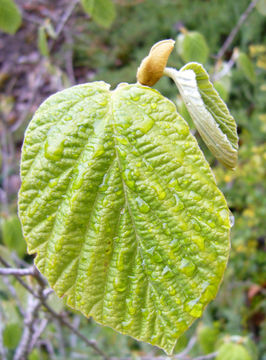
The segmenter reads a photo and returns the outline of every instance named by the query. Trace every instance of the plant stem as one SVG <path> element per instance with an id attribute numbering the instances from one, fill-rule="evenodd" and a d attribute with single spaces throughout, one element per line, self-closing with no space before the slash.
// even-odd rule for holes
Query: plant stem
<path id="1" fill-rule="evenodd" d="M 216 57 L 216 62 L 218 62 L 224 55 L 227 50 L 230 46 L 241 27 L 248 17 L 251 12 L 254 8 L 259 0 L 252 0 L 249 5 L 242 15 L 240 17 L 236 25 L 232 30 L 222 46 L 219 51 Z"/>

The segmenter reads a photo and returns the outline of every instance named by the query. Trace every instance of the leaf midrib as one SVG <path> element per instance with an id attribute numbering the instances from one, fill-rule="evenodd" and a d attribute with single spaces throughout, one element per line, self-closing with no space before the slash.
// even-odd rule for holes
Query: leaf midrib
<path id="1" fill-rule="evenodd" d="M 144 258 L 142 252 L 142 248 L 140 244 L 141 243 L 139 235 L 138 236 L 136 225 L 134 219 L 129 203 L 126 189 L 127 187 L 122 176 L 122 169 L 119 156 L 117 149 L 118 146 L 116 138 L 117 135 L 115 129 L 114 122 L 113 124 L 113 128 L 114 140 L 116 157 L 118 165 L 120 172 L 120 176 L 123 188 L 124 195 L 125 199 L 125 206 L 127 207 L 131 220 L 137 242 L 137 248 L 141 257 L 142 261 L 141 265 L 143 269 L 145 276 L 146 277 L 148 286 L 150 286 L 152 291 L 153 291 L 155 296 L 159 295 L 157 292 L 156 288 L 154 288 L 152 280 L 149 277 L 144 266 Z M 164 325 L 171 320 L 167 320 L 169 319 L 164 320 L 163 310 L 161 314 L 157 314 L 157 315 L 161 320 Z M 110 107 L 112 110 L 112 119 L 115 119 L 115 114 L 114 116 L 112 97 L 110 103 Z M 157 309 L 157 304 L 155 304 L 153 298 L 151 297 L 155 309 Z M 148 290 L 147 293 L 148 295 Z"/>

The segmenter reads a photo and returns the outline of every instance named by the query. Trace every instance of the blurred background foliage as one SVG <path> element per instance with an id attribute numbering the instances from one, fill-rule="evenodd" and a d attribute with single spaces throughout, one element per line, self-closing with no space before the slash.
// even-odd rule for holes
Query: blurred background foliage
<path id="1" fill-rule="evenodd" d="M 195 336 L 196 342 L 189 354 L 193 356 L 218 351 L 216 358 L 220 360 L 235 360 L 266 359 L 265 280 L 266 268 L 265 241 L 266 203 L 265 191 L 266 145 L 265 73 L 266 67 L 265 19 L 266 7 L 265 0 L 259 0 L 234 39 L 221 58 L 216 57 L 230 32 L 234 28 L 250 2 L 246 0 L 233 1 L 229 0 L 100 0 L 94 8 L 90 0 L 73 1 L 63 0 L 54 1 L 50 0 L 22 1 L 0 0 L 0 131 L 1 139 L 0 214 L 1 218 L 0 255 L 15 266 L 25 263 L 32 263 L 32 258 L 26 255 L 26 248 L 18 218 L 16 204 L 19 187 L 19 160 L 24 131 L 33 113 L 45 98 L 56 91 L 75 84 L 104 79 L 114 88 L 120 82 L 135 82 L 137 67 L 155 42 L 168 38 L 177 39 L 176 48 L 167 65 L 179 68 L 189 61 L 201 61 L 211 76 L 217 90 L 227 103 L 238 125 L 239 141 L 239 162 L 235 171 L 227 170 L 214 159 L 199 137 L 183 104 L 177 94 L 177 89 L 168 78 L 162 78 L 155 87 L 177 104 L 178 109 L 190 126 L 213 169 L 218 184 L 224 193 L 234 218 L 231 239 L 231 255 L 222 286 L 216 299 L 207 308 L 202 319 L 198 320 L 178 342 L 176 352 L 185 348 L 190 338 Z M 152 347 L 116 333 L 110 329 L 101 327 L 66 308 L 53 294 L 48 301 L 54 309 L 70 319 L 88 338 L 95 338 L 100 346 L 113 356 L 134 359 L 146 354 L 162 355 L 159 350 L 155 351 Z M 0 278 L 0 321 L 4 346 L 8 349 L 8 359 L 11 359 L 20 340 L 23 328 L 23 318 L 17 306 L 27 307 L 27 291 L 12 278 Z M 96 355 L 75 336 L 55 322 L 49 321 L 29 357 L 30 360 L 49 359 L 97 359 Z M 41 320 L 50 316 L 43 312 L 39 315 Z"/>

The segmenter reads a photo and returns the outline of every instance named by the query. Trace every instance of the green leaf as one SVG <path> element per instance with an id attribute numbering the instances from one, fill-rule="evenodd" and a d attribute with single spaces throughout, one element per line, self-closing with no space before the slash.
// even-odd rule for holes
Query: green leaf
<path id="1" fill-rule="evenodd" d="M 22 20 L 20 12 L 18 8 L 13 0 L 0 0 L 0 30 L 10 34 L 15 34 L 19 27 L 20 27 Z"/>
<path id="2" fill-rule="evenodd" d="M 115 6 L 112 0 L 81 0 L 81 3 L 84 9 L 92 18 L 96 23 L 106 28 L 109 28 L 114 20 L 116 15 Z"/>
<path id="3" fill-rule="evenodd" d="M 40 354 L 40 350 L 35 348 L 36 349 L 33 349 L 31 353 L 29 355 L 29 360 L 38 360 L 42 359 L 41 355 Z"/>
<path id="4" fill-rule="evenodd" d="M 2 233 L 2 240 L 5 245 L 11 250 L 15 250 L 20 257 L 24 256 L 26 252 L 26 243 L 23 237 L 21 226 L 19 219 L 16 214 L 2 221 L 1 231 Z"/>
<path id="5" fill-rule="evenodd" d="M 235 168 L 237 161 L 238 139 L 235 120 L 231 115 L 226 105 L 220 97 L 210 81 L 207 73 L 203 67 L 197 63 L 189 63 L 179 71 L 166 67 L 165 74 L 173 78 L 177 86 L 197 129 L 205 143 L 216 158 L 227 167 L 231 168 Z"/>
<path id="6" fill-rule="evenodd" d="M 228 101 L 229 94 L 227 90 L 224 86 L 222 82 L 220 81 L 215 81 L 213 85 L 215 89 L 219 95 L 222 99 L 222 100 L 226 102 L 227 101 Z"/>
<path id="7" fill-rule="evenodd" d="M 237 65 L 243 73 L 248 80 L 253 84 L 255 83 L 256 79 L 256 75 L 253 63 L 252 62 L 248 56 L 245 53 L 241 52 L 240 52 L 237 58 Z"/>
<path id="8" fill-rule="evenodd" d="M 266 16 L 266 0 L 259 0 L 256 5 L 256 8 L 259 13 L 265 16 Z"/>
<path id="9" fill-rule="evenodd" d="M 38 48 L 40 52 L 41 55 L 46 57 L 49 56 L 49 48 L 47 39 L 46 30 L 44 26 L 40 26 L 38 29 Z"/>
<path id="10" fill-rule="evenodd" d="M 214 352 L 215 348 L 215 345 L 218 339 L 219 332 L 216 328 L 208 326 L 201 326 L 198 331 L 198 342 L 203 353 L 206 354 Z"/>
<path id="11" fill-rule="evenodd" d="M 6 348 L 11 349 L 15 349 L 17 346 L 20 340 L 22 334 L 22 330 L 20 324 L 18 323 L 10 323 L 5 326 L 3 333 L 3 343 Z"/>
<path id="12" fill-rule="evenodd" d="M 218 355 L 215 360 L 252 360 L 252 359 L 245 347 L 239 344 L 233 343 L 225 343 L 220 347 L 218 351 Z"/>
<path id="13" fill-rule="evenodd" d="M 178 55 L 182 58 L 184 62 L 189 62 L 193 61 L 205 64 L 209 55 L 209 49 L 204 36 L 201 33 L 193 31 L 189 31 L 184 33 L 179 34 L 177 38 L 177 51 Z"/>
<path id="14" fill-rule="evenodd" d="M 35 263 L 59 296 L 65 296 L 68 305 L 95 319 L 99 323 L 140 340 L 159 346 L 170 354 L 177 340 L 196 318 L 200 317 L 207 303 L 215 297 L 225 269 L 228 257 L 230 225 L 228 208 L 223 196 L 217 187 L 211 170 L 184 120 L 178 115 L 174 104 L 153 89 L 144 86 L 123 84 L 113 91 L 102 81 L 73 87 L 53 95 L 42 104 L 33 118 L 27 130 L 23 146 L 21 168 L 22 185 L 19 196 L 19 212 L 30 255 L 36 253 Z"/>
<path id="15" fill-rule="evenodd" d="M 188 124 L 190 129 L 196 128 L 195 127 L 193 121 L 191 118 L 191 117 L 184 102 L 181 97 L 182 96 L 178 96 L 177 99 L 176 104 L 177 102 L 177 109 L 179 114 L 185 119 Z"/>
<path id="16" fill-rule="evenodd" d="M 229 71 L 229 74 L 228 74 L 217 81 L 214 82 L 213 85 L 216 90 L 224 102 L 226 102 L 228 101 L 231 89 L 231 75 Z"/>

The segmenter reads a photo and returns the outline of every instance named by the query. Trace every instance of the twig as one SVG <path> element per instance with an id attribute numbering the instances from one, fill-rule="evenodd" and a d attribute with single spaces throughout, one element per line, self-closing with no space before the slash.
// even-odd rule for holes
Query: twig
<path id="1" fill-rule="evenodd" d="M 40 70 L 39 71 L 35 81 L 33 89 L 31 91 L 32 96 L 31 97 L 28 102 L 24 110 L 18 120 L 11 126 L 10 127 L 10 132 L 14 132 L 24 123 L 28 116 L 30 112 L 30 110 L 35 100 L 38 93 L 38 89 L 42 82 L 45 68 L 44 63 L 47 59 L 42 59 L 39 65 Z M 65 25 L 72 13 L 79 0 L 73 0 L 69 5 L 66 10 L 58 24 L 58 25 L 55 31 L 55 40 L 52 41 L 49 46 L 50 50 L 52 49 L 55 43 L 56 38 L 58 38 L 62 31 Z M 24 12 L 24 16 L 25 18 L 25 14 Z"/>
<path id="2" fill-rule="evenodd" d="M 48 323 L 48 319 L 45 318 L 41 320 L 39 326 L 37 327 L 36 325 L 36 328 L 31 340 L 30 345 L 30 351 L 34 348 L 39 338 L 45 329 Z"/>
<path id="3" fill-rule="evenodd" d="M 44 59 L 40 62 L 39 67 L 40 69 L 37 76 L 35 81 L 34 86 L 31 90 L 31 93 L 32 95 L 27 104 L 24 110 L 18 120 L 11 126 L 10 125 L 10 130 L 11 132 L 15 132 L 24 122 L 27 118 L 30 112 L 30 110 L 35 100 L 38 93 L 38 89 L 41 84 L 45 68 L 44 63 L 45 59 Z"/>
<path id="4" fill-rule="evenodd" d="M 53 347 L 50 341 L 49 341 L 45 339 L 40 339 L 38 342 L 38 346 L 46 347 L 45 348 L 49 356 L 49 360 L 52 360 L 56 358 L 55 352 Z"/>
<path id="5" fill-rule="evenodd" d="M 17 280 L 23 287 L 27 289 L 27 291 L 33 295 L 34 297 L 39 298 L 39 295 L 35 293 L 33 289 L 24 281 L 19 277 L 21 276 L 15 275 L 14 276 Z M 1 263 L 8 268 L 12 268 L 11 267 L 8 262 L 6 262 L 0 255 L 0 263 Z"/>
<path id="6" fill-rule="evenodd" d="M 76 346 L 77 341 L 77 337 L 76 334 L 71 334 L 70 338 L 70 342 L 71 348 L 75 348 Z M 80 317 L 78 316 L 74 316 L 73 323 L 72 321 L 73 326 L 77 329 L 79 328 L 80 321 Z"/>
<path id="7" fill-rule="evenodd" d="M 58 320 L 60 323 L 68 328 L 81 339 L 90 347 L 94 349 L 96 353 L 97 353 L 103 357 L 104 359 L 105 360 L 110 360 L 108 356 L 99 348 L 95 340 L 90 340 L 76 329 L 74 326 L 59 314 L 54 311 L 45 301 L 42 302 L 43 306 L 52 314 L 54 318 L 58 319 Z"/>
<path id="8" fill-rule="evenodd" d="M 193 360 L 207 360 L 212 359 L 217 357 L 218 353 L 219 352 L 214 352 L 209 354 L 208 354 L 196 357 L 197 358 L 190 359 Z"/>
<path id="9" fill-rule="evenodd" d="M 68 77 L 72 86 L 76 81 L 74 72 L 73 63 L 73 51 L 72 49 L 73 45 L 73 41 L 72 37 L 70 33 L 66 28 L 64 31 L 64 35 L 67 43 L 69 47 L 68 51 L 66 53 L 66 63 L 65 65 Z"/>
<path id="10" fill-rule="evenodd" d="M 240 17 L 236 25 L 232 30 L 222 46 L 219 51 L 216 57 L 216 62 L 220 62 L 219 61 L 224 55 L 227 50 L 233 41 L 238 32 L 243 24 L 246 20 L 253 9 L 256 5 L 258 1 L 259 0 L 253 0 L 249 5 L 242 15 Z"/>
<path id="11" fill-rule="evenodd" d="M 172 356 L 171 359 L 186 360 L 209 360 L 214 358 L 217 356 L 218 352 L 214 352 L 209 354 L 203 355 L 193 358 L 189 356 L 185 355 L 182 355 L 182 357 L 179 356 L 178 358 L 176 357 L 177 355 Z M 141 360 L 165 360 L 170 359 L 169 357 L 165 356 L 160 356 L 146 355 L 144 356 L 139 356 L 138 358 Z M 128 357 L 122 358 L 112 357 L 110 360 L 130 360 L 132 359 Z"/>
<path id="12" fill-rule="evenodd" d="M 218 72 L 214 72 L 211 76 L 212 83 L 213 82 L 218 81 L 228 74 L 235 63 L 238 55 L 238 50 L 236 49 L 234 49 L 233 53 L 229 61 L 224 63 L 223 66 L 222 70 Z M 217 71 L 218 64 L 215 68 L 215 71 Z"/>
<path id="13" fill-rule="evenodd" d="M 15 301 L 17 305 L 19 311 L 22 316 L 25 317 L 25 312 L 20 301 L 19 297 L 17 295 L 16 289 L 14 287 L 10 282 L 8 277 L 3 277 L 2 280 L 3 282 L 6 286 L 12 297 Z"/>
<path id="14" fill-rule="evenodd" d="M 13 274 L 14 276 L 20 283 L 25 288 L 36 298 L 40 300 L 40 304 L 44 307 L 52 314 L 54 319 L 57 319 L 60 323 L 68 328 L 81 339 L 90 347 L 94 349 L 94 351 L 100 355 L 105 359 L 103 360 L 109 360 L 109 358 L 98 346 L 95 340 L 90 340 L 88 339 L 81 333 L 70 323 L 59 314 L 54 311 L 46 302 L 46 298 L 53 290 L 49 288 L 46 289 L 38 294 L 36 294 L 34 290 L 25 282 L 21 279 L 19 275 L 15 274 Z M 0 262 L 5 266 L 10 269 L 10 266 L 8 262 L 6 262 L 0 255 Z M 39 272 L 35 271 L 33 276 L 38 280 Z"/>
<path id="15" fill-rule="evenodd" d="M 35 299 L 31 294 L 29 294 L 27 308 L 28 308 L 25 319 L 24 320 L 24 330 L 19 344 L 16 350 L 13 360 L 27 360 L 29 354 L 31 349 L 30 348 L 31 342 L 34 332 L 34 326 L 36 322 L 38 319 L 38 311 L 41 305 L 41 301 L 39 299 Z"/>
<path id="16" fill-rule="evenodd" d="M 57 39 L 58 37 L 62 31 L 64 27 L 64 26 L 68 20 L 72 13 L 75 7 L 79 1 L 80 0 L 73 0 L 69 5 L 62 17 L 55 31 L 56 37 Z"/>
<path id="17" fill-rule="evenodd" d="M 65 345 L 63 336 L 62 332 L 61 323 L 59 321 L 55 321 L 56 331 L 58 339 L 58 343 L 59 347 L 58 346 L 59 351 L 59 355 L 64 359 L 66 356 L 65 349 Z"/>
<path id="18" fill-rule="evenodd" d="M 0 275 L 8 275 L 25 276 L 30 276 L 28 275 L 34 276 L 35 272 L 33 267 L 29 267 L 31 268 L 20 269 L 12 268 L 0 268 Z"/>
<path id="19" fill-rule="evenodd" d="M 178 354 L 177 353 L 174 357 L 174 359 L 179 359 L 177 360 L 184 358 L 190 351 L 194 346 L 195 345 L 197 340 L 195 336 L 194 336 L 189 340 L 188 344 L 184 350 Z"/>

